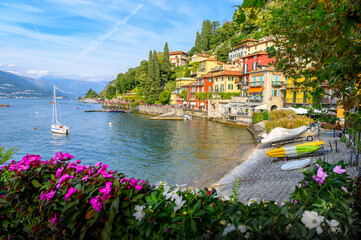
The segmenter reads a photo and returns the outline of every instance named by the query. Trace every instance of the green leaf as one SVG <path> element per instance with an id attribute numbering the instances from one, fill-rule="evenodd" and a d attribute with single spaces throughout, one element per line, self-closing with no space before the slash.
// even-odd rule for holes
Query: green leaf
<path id="1" fill-rule="evenodd" d="M 111 239 L 111 235 L 112 225 L 111 221 L 106 221 L 104 227 L 101 232 L 101 234 L 102 240 L 109 240 Z"/>
<path id="2" fill-rule="evenodd" d="M 158 201 L 158 200 L 154 193 L 151 193 L 150 200 L 151 198 L 152 203 L 156 204 Z"/>
<path id="3" fill-rule="evenodd" d="M 6 229 L 7 229 L 9 222 L 8 220 L 4 220 L 2 223 L 2 226 Z"/>
<path id="4" fill-rule="evenodd" d="M 196 222 L 192 219 L 190 223 L 191 231 L 195 233 L 196 231 L 197 233 L 197 226 Z"/>
<path id="5" fill-rule="evenodd" d="M 43 186 L 36 180 L 32 180 L 32 184 L 35 188 L 39 188 Z"/>
<path id="6" fill-rule="evenodd" d="M 68 203 L 68 204 L 64 206 L 63 211 L 64 212 L 65 212 L 71 208 L 77 205 L 77 202 L 72 202 Z"/>
<path id="7" fill-rule="evenodd" d="M 113 207 L 117 212 L 119 208 L 119 197 L 117 197 L 112 203 L 111 207 Z"/>

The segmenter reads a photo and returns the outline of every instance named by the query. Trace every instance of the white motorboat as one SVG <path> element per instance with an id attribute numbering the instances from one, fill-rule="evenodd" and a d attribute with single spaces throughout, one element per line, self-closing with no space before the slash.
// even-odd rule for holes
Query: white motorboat
<path id="1" fill-rule="evenodd" d="M 56 98 L 57 100 L 56 93 L 56 88 L 54 84 L 53 104 L 53 108 L 52 119 L 51 129 L 52 133 L 63 134 L 69 135 L 70 129 L 68 126 L 62 125 L 59 121 L 58 123 L 57 114 L 57 107 Z"/>
<path id="2" fill-rule="evenodd" d="M 278 127 L 274 129 L 267 135 L 266 134 L 262 140 L 261 138 L 261 143 L 273 143 L 288 140 L 293 139 L 299 137 L 308 130 L 306 126 L 301 126 L 301 127 L 293 129 L 289 129 Z"/>
<path id="3" fill-rule="evenodd" d="M 182 116 L 182 118 L 187 120 L 191 119 L 191 115 L 190 117 L 189 115 L 184 113 Z"/>

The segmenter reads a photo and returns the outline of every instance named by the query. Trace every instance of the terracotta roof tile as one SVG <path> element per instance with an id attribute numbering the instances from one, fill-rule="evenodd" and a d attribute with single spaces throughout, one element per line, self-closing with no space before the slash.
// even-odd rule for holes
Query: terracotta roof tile
<path id="1" fill-rule="evenodd" d="M 187 55 L 185 52 L 181 51 L 172 51 L 174 52 L 169 52 L 169 55 L 175 55 L 182 54 L 186 54 Z"/>
<path id="2" fill-rule="evenodd" d="M 253 56 L 260 55 L 268 55 L 266 51 L 262 50 L 251 54 L 246 55 L 242 57 L 241 58 L 241 59 Z"/>
<path id="3" fill-rule="evenodd" d="M 215 76 L 241 76 L 242 74 L 241 72 L 237 71 L 223 71 L 219 73 L 214 75 Z"/>

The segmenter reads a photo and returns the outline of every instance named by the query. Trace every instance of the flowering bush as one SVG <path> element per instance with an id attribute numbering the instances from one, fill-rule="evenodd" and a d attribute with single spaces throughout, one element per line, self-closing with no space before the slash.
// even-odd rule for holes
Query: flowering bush
<path id="1" fill-rule="evenodd" d="M 0 181 L 0 239 L 15 237 L 22 239 L 209 239 L 248 239 L 309 239 L 313 238 L 326 239 L 332 238 L 355 239 L 360 223 L 351 207 L 355 200 L 350 193 L 354 190 L 354 182 L 347 179 L 343 163 L 333 166 L 319 161 L 312 170 L 304 172 L 305 177 L 292 195 L 290 202 L 280 203 L 252 200 L 248 205 L 226 197 L 218 196 L 214 193 L 182 186 L 169 186 L 163 183 L 151 187 L 147 181 L 126 177 L 122 174 L 109 170 L 106 164 L 98 163 L 94 166 L 81 165 L 81 161 L 69 162 L 74 157 L 68 154 L 57 153 L 55 157 L 44 161 L 37 155 L 26 155 L 20 162 L 13 161 L 1 168 L 0 174 L 9 173 L 6 181 Z"/>

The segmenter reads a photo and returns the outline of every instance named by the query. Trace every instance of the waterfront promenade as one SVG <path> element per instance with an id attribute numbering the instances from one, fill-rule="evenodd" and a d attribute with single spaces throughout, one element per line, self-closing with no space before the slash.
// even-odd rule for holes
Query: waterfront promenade
<path id="1" fill-rule="evenodd" d="M 222 178 L 213 184 L 219 194 L 230 196 L 232 193 L 232 188 L 236 178 L 241 176 L 241 181 L 238 190 L 239 195 L 238 197 L 239 201 L 246 203 L 250 200 L 256 198 L 263 200 L 269 201 L 273 200 L 279 202 L 289 199 L 290 195 L 303 177 L 300 169 L 287 171 L 281 170 L 281 167 L 285 162 L 281 160 L 272 160 L 271 158 L 267 157 L 265 153 L 273 148 L 262 145 L 259 145 L 254 149 L 241 161 L 242 163 L 227 174 Z M 348 150 L 344 144 L 339 142 L 338 138 L 328 137 L 321 133 L 318 139 L 325 141 L 325 150 L 329 152 L 324 155 L 310 157 L 313 162 L 320 158 L 329 163 L 336 163 L 342 160 L 347 164 L 349 161 L 349 154 Z M 347 169 L 347 173 L 352 177 L 357 176 L 356 168 L 349 166 Z M 335 141 L 337 141 L 337 152 L 335 152 Z M 331 142 L 333 150 L 329 147 Z"/>

